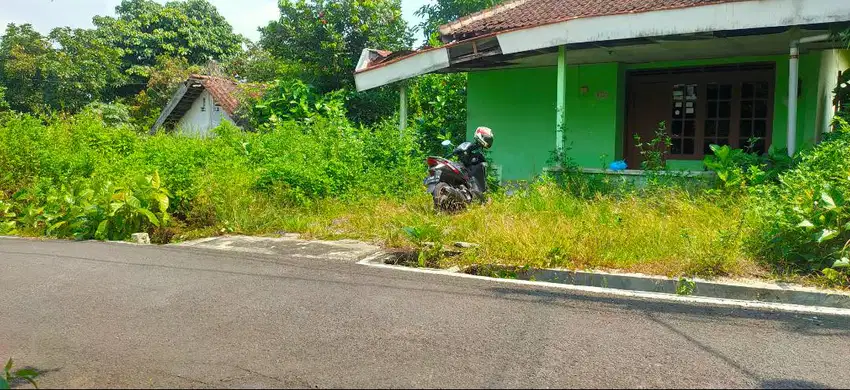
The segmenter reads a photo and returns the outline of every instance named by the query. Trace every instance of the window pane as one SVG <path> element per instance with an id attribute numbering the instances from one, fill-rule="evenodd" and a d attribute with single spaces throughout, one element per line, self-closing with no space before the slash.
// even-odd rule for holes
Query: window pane
<path id="1" fill-rule="evenodd" d="M 695 153 L 695 148 L 694 144 L 695 144 L 694 139 L 690 138 L 682 139 L 683 143 L 683 154 L 691 155 Z"/>
<path id="2" fill-rule="evenodd" d="M 706 114 L 707 118 L 716 118 L 717 116 L 717 102 L 711 101 L 709 101 L 707 107 L 707 112 Z"/>
<path id="3" fill-rule="evenodd" d="M 691 120 L 684 122 L 684 136 L 687 137 L 694 137 L 696 132 L 695 125 L 695 121 Z"/>
<path id="4" fill-rule="evenodd" d="M 682 134 L 682 121 L 678 120 L 674 120 L 672 123 L 671 131 L 673 136 L 681 136 Z"/>
<path id="5" fill-rule="evenodd" d="M 722 101 L 720 102 L 719 103 L 719 110 L 718 117 L 723 118 L 727 118 L 731 117 L 731 102 L 726 102 Z"/>
<path id="6" fill-rule="evenodd" d="M 754 94 L 754 85 L 751 83 L 743 83 L 742 88 L 742 96 L 741 94 L 742 99 L 749 99 L 753 98 Z"/>
<path id="7" fill-rule="evenodd" d="M 728 120 L 721 120 L 717 122 L 718 133 L 718 137 L 725 139 L 729 138 L 730 130 L 730 121 Z"/>
<path id="8" fill-rule="evenodd" d="M 716 135 L 716 122 L 713 120 L 706 120 L 705 123 L 705 129 L 704 129 L 706 138 L 707 137 L 715 137 Z"/>
<path id="9" fill-rule="evenodd" d="M 686 86 L 685 91 L 686 99 L 692 101 L 697 99 L 697 84 L 690 84 Z"/>
<path id="10" fill-rule="evenodd" d="M 684 87 L 682 84 L 678 84 L 674 86 L 673 93 L 673 98 L 674 100 L 678 100 L 680 101 L 684 99 Z"/>
<path id="11" fill-rule="evenodd" d="M 710 147 L 711 143 L 716 143 L 711 140 L 706 139 L 704 143 L 704 145 L 703 154 L 708 155 L 713 155 L 713 152 Z"/>
<path id="12" fill-rule="evenodd" d="M 742 120 L 740 124 L 740 133 L 741 137 L 748 137 L 752 136 L 752 121 L 750 120 Z"/>
<path id="13" fill-rule="evenodd" d="M 753 123 L 753 135 L 757 137 L 766 137 L 766 121 L 764 120 L 754 120 Z"/>
<path id="14" fill-rule="evenodd" d="M 732 86 L 730 85 L 721 85 L 719 89 L 719 98 L 722 99 L 731 99 L 732 95 Z"/>
<path id="15" fill-rule="evenodd" d="M 753 102 L 751 101 L 742 101 L 741 104 L 741 118 L 752 118 L 753 114 Z"/>
<path id="16" fill-rule="evenodd" d="M 673 118 L 681 118 L 683 109 L 682 106 L 682 102 L 674 102 L 674 106 L 671 113 Z"/>
<path id="17" fill-rule="evenodd" d="M 752 151 L 762 154 L 766 152 L 766 141 L 763 139 L 759 139 L 759 140 L 755 142 L 755 144 Z"/>
<path id="18" fill-rule="evenodd" d="M 760 82 L 762 83 L 756 83 L 755 86 L 755 97 L 758 98 L 762 99 L 766 99 L 768 98 L 769 90 L 768 83 L 764 82 Z"/>
<path id="19" fill-rule="evenodd" d="M 674 139 L 672 140 L 671 149 L 671 154 L 672 154 L 676 155 L 681 154 L 682 149 L 681 144 L 682 140 L 680 139 Z"/>
<path id="20" fill-rule="evenodd" d="M 755 110 L 754 108 L 756 118 L 766 118 L 767 116 L 767 106 L 766 101 L 760 100 L 754 102 Z"/>
<path id="21" fill-rule="evenodd" d="M 707 99 L 712 100 L 716 100 L 718 97 L 718 85 L 716 84 L 708 84 L 707 87 Z"/>

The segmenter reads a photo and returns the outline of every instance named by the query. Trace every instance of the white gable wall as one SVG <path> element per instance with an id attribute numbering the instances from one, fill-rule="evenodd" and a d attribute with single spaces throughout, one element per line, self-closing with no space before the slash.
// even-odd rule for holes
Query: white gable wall
<path id="1" fill-rule="evenodd" d="M 187 135 L 205 137 L 209 135 L 211 130 L 218 126 L 223 121 L 227 121 L 233 123 L 232 119 L 228 116 L 224 110 L 216 105 L 212 96 L 208 91 L 204 90 L 193 103 L 191 107 L 178 122 L 176 126 L 177 131 Z"/>

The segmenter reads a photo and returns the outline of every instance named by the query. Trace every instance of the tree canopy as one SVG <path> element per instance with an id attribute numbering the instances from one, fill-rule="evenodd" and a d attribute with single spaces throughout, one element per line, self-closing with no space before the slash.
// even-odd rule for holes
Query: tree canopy
<path id="1" fill-rule="evenodd" d="M 353 87 L 353 72 L 363 48 L 372 47 L 388 50 L 398 50 L 409 49 L 413 41 L 411 32 L 401 14 L 401 0 L 321 0 L 309 1 L 303 0 L 281 0 L 279 4 L 280 18 L 261 28 L 262 37 L 259 43 L 274 56 L 285 61 L 299 64 L 303 67 L 304 77 L 322 92 Z"/>
<path id="2" fill-rule="evenodd" d="M 245 39 L 234 33 L 232 27 L 213 5 L 206 0 L 196 0 L 174 1 L 162 5 L 152 0 L 124 0 L 116 8 L 116 17 L 104 16 L 96 16 L 93 21 L 99 32 L 111 42 L 114 46 L 124 51 L 123 65 L 128 74 L 146 76 L 148 71 L 156 64 L 158 57 L 164 56 L 185 58 L 191 64 L 204 64 L 210 60 L 219 60 L 235 55 L 241 51 L 241 45 Z"/>

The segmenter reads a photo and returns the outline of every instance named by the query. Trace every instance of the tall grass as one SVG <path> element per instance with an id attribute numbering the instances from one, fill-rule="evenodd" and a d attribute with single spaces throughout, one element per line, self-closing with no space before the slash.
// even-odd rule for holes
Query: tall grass
<path id="1" fill-rule="evenodd" d="M 425 170 L 416 138 L 399 136 L 392 123 L 369 128 L 355 127 L 342 119 L 315 117 L 300 121 L 281 122 L 258 133 L 244 133 L 226 124 L 216 130 L 217 136 L 208 140 L 175 135 L 136 135 L 131 129 L 106 125 L 95 113 L 86 112 L 75 117 L 37 118 L 12 114 L 0 121 L 0 227 L 11 225 L 18 233 L 91 239 L 102 218 L 110 219 L 108 203 L 98 200 L 99 213 L 82 212 L 70 219 L 44 214 L 44 210 L 64 210 L 72 206 L 49 207 L 57 199 L 69 199 L 73 207 L 76 195 L 109 181 L 122 188 L 155 174 L 169 194 L 168 224 L 146 227 L 159 242 L 220 234 L 275 234 L 283 231 L 302 233 L 309 237 L 362 239 L 393 248 L 417 248 L 424 240 L 447 247 L 458 241 L 480 244 L 463 255 L 444 259 L 442 265 L 485 263 L 554 267 L 609 269 L 660 274 L 714 276 L 747 274 L 759 270 L 742 249 L 742 237 L 749 234 L 741 199 L 664 186 L 652 191 L 613 191 L 608 195 L 584 186 L 578 194 L 544 180 L 512 195 L 493 194 L 489 203 L 455 215 L 436 213 L 420 182 Z M 65 220 L 82 227 L 68 230 L 50 229 Z M 145 211 L 139 209 L 133 222 L 146 226 Z M 96 199 L 107 199 L 114 193 L 100 191 Z M 76 189 L 71 194 L 60 193 L 64 187 Z M 137 195 L 143 189 L 132 187 Z"/>
<path id="2" fill-rule="evenodd" d="M 444 258 L 442 266 L 494 263 L 509 265 L 582 269 L 602 269 L 670 275 L 693 275 L 706 276 L 741 275 L 759 272 L 758 266 L 743 253 L 741 243 L 746 230 L 741 202 L 709 196 L 694 196 L 684 191 L 673 189 L 657 196 L 599 196 L 589 200 L 576 197 L 552 184 L 540 184 L 513 196 L 495 195 L 487 205 L 473 207 L 466 212 L 453 215 L 433 212 L 428 194 L 400 199 L 362 199 L 354 203 L 325 201 L 308 210 L 282 210 L 273 217 L 279 220 L 277 224 L 313 237 L 362 239 L 397 248 L 416 248 L 423 240 L 447 248 L 460 241 L 480 245 L 461 256 Z M 420 233 L 415 239 L 404 232 L 411 228 Z M 247 233 L 262 233 L 270 231 L 261 229 Z"/>

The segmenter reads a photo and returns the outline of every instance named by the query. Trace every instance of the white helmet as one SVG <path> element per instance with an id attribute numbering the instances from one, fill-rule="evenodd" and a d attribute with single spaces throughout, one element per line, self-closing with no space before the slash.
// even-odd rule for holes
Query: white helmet
<path id="1" fill-rule="evenodd" d="M 475 130 L 474 138 L 477 143 L 483 148 L 488 149 L 492 146 L 493 140 L 493 133 L 491 129 L 487 127 L 481 126 Z"/>

